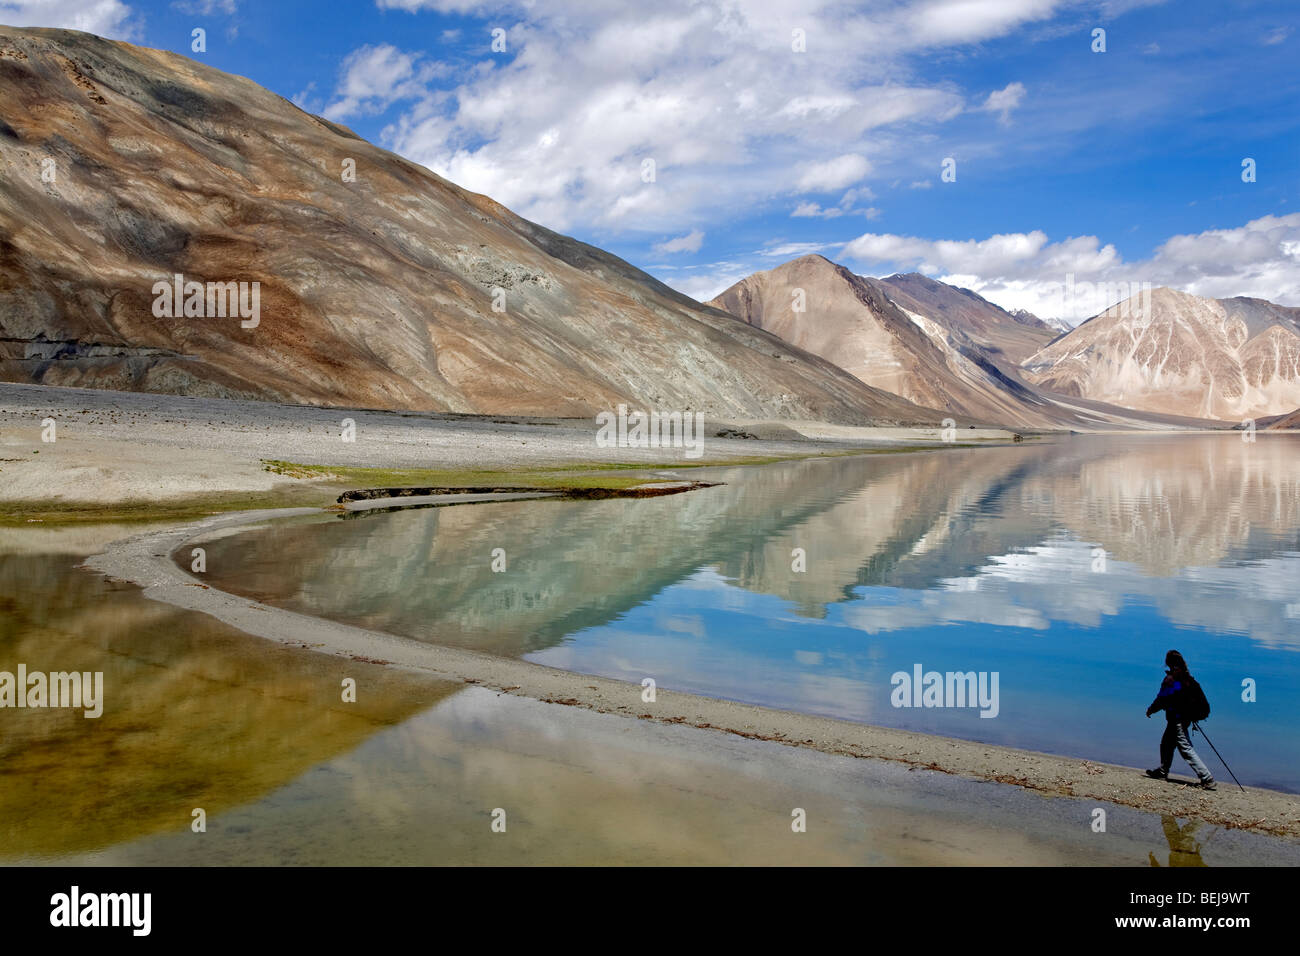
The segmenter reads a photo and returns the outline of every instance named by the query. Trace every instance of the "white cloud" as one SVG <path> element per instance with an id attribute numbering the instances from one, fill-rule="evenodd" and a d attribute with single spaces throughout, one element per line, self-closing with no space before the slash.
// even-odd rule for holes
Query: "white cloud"
<path id="1" fill-rule="evenodd" d="M 1150 263 L 1152 271 L 1160 277 L 1161 283 L 1198 294 L 1219 297 L 1250 295 L 1289 305 L 1300 305 L 1300 212 L 1283 216 L 1265 216 L 1233 229 L 1212 230 L 1172 237 L 1159 247 Z"/>
<path id="2" fill-rule="evenodd" d="M 849 208 L 842 206 L 824 208 L 816 202 L 808 201 L 799 204 L 790 214 L 792 218 L 812 218 L 833 219 L 848 215 L 861 215 L 868 219 L 876 219 L 881 212 L 877 207 Z"/>
<path id="3" fill-rule="evenodd" d="M 760 255 L 786 260 L 826 250 L 833 247 L 832 243 L 810 242 L 796 242 L 792 243 L 782 243 L 769 246 L 760 251 Z"/>
<path id="4" fill-rule="evenodd" d="M 841 258 L 879 273 L 916 270 L 973 290 L 1007 309 L 1024 308 L 1041 316 L 1077 322 L 1105 309 L 1133 285 L 1167 286 L 1209 297 L 1253 296 L 1300 307 L 1300 213 L 1283 216 L 1265 216 L 1235 228 L 1172 236 L 1144 260 L 1125 262 L 1114 246 L 1092 236 L 1073 237 L 1052 243 L 1043 231 L 997 235 L 980 240 L 934 240 L 890 234 L 865 234 L 845 245 L 838 254 Z"/>
<path id="5" fill-rule="evenodd" d="M 1266 35 L 1262 42 L 1265 45 L 1277 45 L 1286 41 L 1293 31 L 1293 28 L 1288 26 L 1282 26 L 1276 28 Z"/>
<path id="6" fill-rule="evenodd" d="M 895 157 L 920 141 L 918 134 L 961 113 L 966 98 L 947 81 L 931 84 L 912 80 L 907 53 L 1001 35 L 1040 17 L 1046 5 L 1013 0 L 1005 11 L 997 4 L 921 4 L 927 15 L 889 0 L 853 4 L 816 0 L 801 5 L 797 17 L 775 0 L 666 0 L 649 11 L 635 5 L 554 0 L 545 4 L 458 0 L 378 0 L 385 9 L 472 12 L 484 25 L 483 53 L 446 89 L 430 89 L 382 132 L 383 144 L 467 188 L 483 193 L 552 228 L 659 234 L 681 232 L 688 222 L 731 217 L 739 207 L 759 214 L 785 194 L 839 190 L 862 182 L 873 172 L 869 156 Z M 486 39 L 489 24 L 508 30 L 508 54 L 491 55 Z M 334 115 L 364 108 L 365 99 L 340 88 Z M 807 31 L 808 52 L 791 50 L 792 24 Z M 645 159 L 655 161 L 654 182 L 641 177 Z M 954 34 L 942 25 L 952 16 L 966 25 Z"/>
<path id="7" fill-rule="evenodd" d="M 846 245 L 842 254 L 851 259 L 872 262 L 909 262 L 926 272 L 942 271 L 1004 274 L 1028 261 L 1036 261 L 1047 244 L 1047 235 L 1039 230 L 1031 233 L 996 235 L 984 240 L 928 240 L 888 234 L 865 234 Z"/>
<path id="8" fill-rule="evenodd" d="M 752 274 L 755 270 L 749 264 L 730 262 L 710 263 L 698 269 L 686 271 L 661 270 L 660 278 L 674 289 L 701 302 L 706 302 L 717 296 L 731 286 Z"/>
<path id="9" fill-rule="evenodd" d="M 875 194 L 868 186 L 856 186 L 845 191 L 836 206 L 826 207 L 815 201 L 801 201 L 789 215 L 793 218 L 814 218 L 833 219 L 851 215 L 863 216 L 868 219 L 876 219 L 881 211 L 874 207 L 855 207 L 857 201 L 875 199 Z"/>
<path id="10" fill-rule="evenodd" d="M 1291 583 L 1300 567 L 1300 556 L 1287 552 L 1243 566 L 1192 566 L 1180 568 L 1165 576 L 1155 576 L 1136 565 L 1118 560 L 1109 561 L 1105 575 L 1092 571 L 1094 543 L 1063 534 L 1015 553 L 989 556 L 983 564 L 963 576 L 944 579 L 927 592 L 900 591 L 897 603 L 884 606 L 859 603 L 845 604 L 841 612 L 847 625 L 872 633 L 952 623 L 980 622 L 1027 629 L 1044 629 L 1054 622 L 1067 622 L 1080 627 L 1097 628 L 1135 602 L 1156 607 L 1172 623 L 1181 628 L 1247 634 L 1258 643 L 1281 648 L 1300 649 L 1296 628 L 1289 621 L 1289 599 L 1294 593 Z"/>
<path id="11" fill-rule="evenodd" d="M 511 4 L 492 4 L 479 0 L 376 0 L 376 5 L 381 9 L 398 9 L 413 12 L 421 10 L 431 10 L 443 13 L 473 13 L 486 6 L 507 7 Z"/>
<path id="12" fill-rule="evenodd" d="M 363 46 L 352 52 L 343 62 L 342 75 L 335 92 L 335 99 L 321 114 L 332 120 L 341 120 L 360 113 L 378 113 L 399 100 L 421 97 L 427 93 L 427 83 L 445 70 L 437 64 L 420 62 L 420 54 L 403 52 L 388 43 L 374 46 Z"/>
<path id="13" fill-rule="evenodd" d="M 805 164 L 796 183 L 796 192 L 828 192 L 846 188 L 862 180 L 871 171 L 871 165 L 863 156 L 856 154 L 847 154 L 825 161 Z"/>
<path id="14" fill-rule="evenodd" d="M 1000 35 L 1023 23 L 1046 19 L 1065 3 L 1060 0 L 929 0 L 911 6 L 904 13 L 909 33 L 919 45 L 941 45 L 974 43 Z"/>
<path id="15" fill-rule="evenodd" d="M 984 111 L 998 113 L 1000 122 L 1004 124 L 1009 123 L 1010 112 L 1019 106 L 1026 92 L 1025 86 L 1018 82 L 1012 82 L 1002 89 L 990 93 L 982 107 Z"/>
<path id="16" fill-rule="evenodd" d="M 312 80 L 305 88 L 291 98 L 291 102 L 300 108 L 308 112 L 318 112 L 320 108 L 318 103 L 318 99 L 315 95 L 316 83 Z"/>
<path id="17" fill-rule="evenodd" d="M 698 230 L 693 230 L 685 235 L 656 244 L 653 248 L 655 252 L 663 254 L 672 254 L 686 252 L 697 252 L 701 248 L 705 232 Z"/>
<path id="18" fill-rule="evenodd" d="M 132 10 L 119 0 L 0 0 L 0 22 L 19 27 L 33 26 L 75 29 L 110 38 L 128 40 L 138 38 L 138 28 L 131 20 Z"/>
<path id="19" fill-rule="evenodd" d="M 216 14 L 232 15 L 237 14 L 238 0 L 175 0 L 170 6 L 181 12 L 194 15 L 209 16 Z"/>

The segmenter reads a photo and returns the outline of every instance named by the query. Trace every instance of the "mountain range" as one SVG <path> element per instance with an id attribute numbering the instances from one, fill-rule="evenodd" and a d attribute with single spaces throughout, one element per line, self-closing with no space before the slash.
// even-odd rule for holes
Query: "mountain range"
<path id="1" fill-rule="evenodd" d="M 911 404 L 722 311 L 699 304 L 610 254 L 522 219 L 489 198 L 469 192 L 248 81 L 176 55 L 64 30 L 0 28 L 0 311 L 0 378 L 12 381 L 391 409 L 586 416 L 619 404 L 706 413 L 710 418 L 803 419 L 853 423 L 938 421 L 935 412 Z M 159 316 L 157 285 L 183 282 L 226 283 L 258 283 L 259 315 L 254 327 L 230 317 Z"/>
<path id="2" fill-rule="evenodd" d="M 919 404 L 986 421 L 1023 425 L 1065 424 L 1072 417 L 1035 393 L 1018 376 L 1016 363 L 1048 344 L 1057 334 L 1038 320 L 1022 321 L 978 297 L 919 275 L 896 276 L 883 280 L 865 278 L 814 253 L 741 280 L 709 303 L 800 347 L 835 362 L 855 376 Z"/>
<path id="3" fill-rule="evenodd" d="M 585 417 L 617 405 L 700 412 L 713 419 L 813 420 L 857 424 L 938 423 L 942 418 L 1019 427 L 1146 427 L 1259 419 L 1262 427 L 1286 427 L 1300 406 L 1300 310 L 1250 298 L 1209 299 L 1165 288 L 1126 300 L 1072 329 L 1002 308 L 974 293 L 915 273 L 870 279 L 815 254 L 751 275 L 702 305 L 606 251 L 543 228 L 245 80 L 182 57 L 72 31 L 0 28 L 0 380 L 373 408 Z M 257 290 L 257 318 L 212 311 L 228 282 Z"/>
<path id="4" fill-rule="evenodd" d="M 819 255 L 808 255 L 739 281 L 709 303 L 839 364 L 854 375 L 918 403 L 951 413 L 1024 426 L 1117 424 L 1126 416 L 1136 422 L 1175 424 L 1175 419 L 1223 422 L 1277 416 L 1300 405 L 1300 310 L 1253 298 L 1211 299 L 1163 288 L 1131 296 L 1067 332 L 1024 312 L 1010 313 L 974 293 L 914 273 L 878 279 L 859 276 Z"/>
<path id="5" fill-rule="evenodd" d="M 1253 298 L 1212 299 L 1159 287 L 1117 303 L 1023 361 L 1028 380 L 1060 394 L 1099 398 L 1139 410 L 1181 414 L 1231 421 L 1277 414 L 1300 406 L 1300 310 Z"/>

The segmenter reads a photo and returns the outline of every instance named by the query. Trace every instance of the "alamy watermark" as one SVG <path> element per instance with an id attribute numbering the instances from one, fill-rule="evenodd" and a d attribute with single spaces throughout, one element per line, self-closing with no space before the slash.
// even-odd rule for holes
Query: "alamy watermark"
<path id="1" fill-rule="evenodd" d="M 56 893 L 51 898 L 50 926 L 62 928 L 93 927 L 129 927 L 135 937 L 149 936 L 151 929 L 151 892 L 105 893 L 82 892 L 79 886 L 73 884 L 68 893 Z"/>
<path id="2" fill-rule="evenodd" d="M 239 317 L 241 328 L 252 329 L 260 324 L 260 282 L 233 281 L 227 282 L 185 280 L 183 274 L 177 273 L 169 280 L 160 280 L 152 286 L 154 298 L 152 312 L 158 318 L 214 318 Z"/>
<path id="3" fill-rule="evenodd" d="M 103 711 L 103 672 L 29 672 L 25 664 L 19 663 L 16 673 L 0 670 L 0 708 L 82 708 L 86 719 L 99 718 Z"/>
<path id="4" fill-rule="evenodd" d="M 979 707 L 981 718 L 995 718 L 999 712 L 999 672 L 951 672 L 923 671 L 922 664 L 916 663 L 911 673 L 899 670 L 891 676 L 891 704 L 896 708 L 924 707 L 929 708 L 943 707 L 950 708 Z"/>
<path id="5" fill-rule="evenodd" d="M 1046 283 L 1041 290 L 1045 300 L 1060 303 L 1054 306 L 1042 305 L 1040 314 L 1054 315 L 1074 323 L 1091 318 L 1109 310 L 1118 318 L 1135 319 L 1144 324 L 1150 322 L 1153 285 L 1148 281 L 1130 281 L 1102 282 L 1076 281 L 1074 273 L 1067 273 L 1064 283 Z"/>
<path id="6" fill-rule="evenodd" d="M 670 412 L 629 410 L 625 404 L 618 404 L 617 412 L 603 411 L 594 416 L 597 426 L 596 445 L 602 448 L 684 448 L 684 458 L 697 459 L 703 455 L 703 435 L 704 421 L 702 412 Z"/>

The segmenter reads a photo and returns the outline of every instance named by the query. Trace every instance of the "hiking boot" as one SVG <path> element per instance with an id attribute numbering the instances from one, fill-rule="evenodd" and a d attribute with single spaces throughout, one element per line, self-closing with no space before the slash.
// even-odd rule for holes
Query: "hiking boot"
<path id="1" fill-rule="evenodd" d="M 1168 771 L 1163 768 L 1156 768 L 1145 771 L 1146 776 L 1155 779 L 1167 779 Z"/>
<path id="2" fill-rule="evenodd" d="M 1217 790 L 1217 785 L 1213 778 L 1209 778 L 1200 782 L 1199 785 L 1202 789 L 1212 791 Z"/>

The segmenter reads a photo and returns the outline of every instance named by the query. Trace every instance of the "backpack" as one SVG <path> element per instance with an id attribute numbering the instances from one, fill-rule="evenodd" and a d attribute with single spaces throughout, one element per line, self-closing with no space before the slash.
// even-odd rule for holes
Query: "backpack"
<path id="1" fill-rule="evenodd" d="M 1183 706 L 1187 709 L 1187 719 L 1192 722 L 1207 719 L 1210 714 L 1210 705 L 1204 691 L 1196 680 L 1189 675 L 1186 680 L 1186 689 Z"/>

